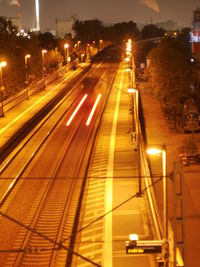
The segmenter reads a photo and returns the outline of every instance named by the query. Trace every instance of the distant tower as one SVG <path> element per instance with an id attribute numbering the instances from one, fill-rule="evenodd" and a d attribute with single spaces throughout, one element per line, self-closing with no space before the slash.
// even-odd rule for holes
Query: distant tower
<path id="1" fill-rule="evenodd" d="M 35 0 L 35 8 L 36 20 L 36 24 L 35 27 L 36 25 L 35 29 L 36 31 L 40 31 L 39 15 L 39 0 Z"/>

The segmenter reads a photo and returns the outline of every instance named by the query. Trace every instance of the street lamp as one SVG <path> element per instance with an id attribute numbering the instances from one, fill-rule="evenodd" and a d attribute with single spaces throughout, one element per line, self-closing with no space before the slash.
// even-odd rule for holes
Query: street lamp
<path id="1" fill-rule="evenodd" d="M 85 56 L 86 55 L 82 53 L 81 56 L 81 64 L 83 61 Z"/>
<path id="2" fill-rule="evenodd" d="M 130 62 L 130 57 L 126 57 L 125 60 L 126 62 Z"/>
<path id="3" fill-rule="evenodd" d="M 134 58 L 132 52 L 132 40 L 130 39 L 128 39 L 128 42 L 126 44 L 126 56 L 125 60 L 128 64 L 129 65 L 128 69 L 130 69 L 131 73 L 132 74 L 128 77 L 131 79 L 131 87 L 136 87 L 135 80 L 135 67 Z M 127 72 L 127 69 L 126 70 Z"/>
<path id="4" fill-rule="evenodd" d="M 25 80 L 25 84 L 27 96 L 27 99 L 29 99 L 28 92 L 28 58 L 29 60 L 31 56 L 32 55 L 29 54 L 25 55 L 25 69 L 26 75 Z"/>
<path id="5" fill-rule="evenodd" d="M 135 106 L 134 104 L 135 108 L 135 113 L 136 129 L 136 133 L 139 134 L 139 94 L 138 89 L 134 88 L 128 88 L 128 93 L 132 94 L 135 93 Z"/>
<path id="6" fill-rule="evenodd" d="M 47 50 L 46 49 L 42 49 L 42 74 L 43 84 L 43 88 L 45 88 L 45 76 L 44 69 L 45 71 L 44 67 L 45 69 L 44 64 L 44 56 L 46 52 L 47 54 Z"/>
<path id="7" fill-rule="evenodd" d="M 90 45 L 89 42 L 86 46 L 86 59 L 89 60 L 90 60 L 90 54 L 91 56 L 90 51 Z"/>
<path id="8" fill-rule="evenodd" d="M 4 91 L 3 82 L 3 67 L 7 66 L 7 62 L 5 61 L 1 61 L 0 64 L 0 70 L 1 84 L 1 116 L 4 117 L 3 102 L 4 98 L 3 100 L 4 97 L 3 96 L 3 89 Z"/>
<path id="9" fill-rule="evenodd" d="M 165 265 L 163 266 L 167 267 L 168 265 L 168 217 L 167 198 L 167 185 L 166 174 L 167 170 L 166 153 L 166 146 L 165 144 L 160 147 L 152 147 L 147 149 L 147 154 L 150 155 L 162 155 L 162 167 L 163 185 L 163 225 L 164 225 L 163 230 L 163 238 L 166 244 L 165 248 L 164 259 Z"/>
<path id="10" fill-rule="evenodd" d="M 65 62 L 64 62 L 66 66 L 66 63 L 68 63 L 69 53 L 69 45 L 70 44 L 66 43 L 64 45 L 64 56 Z"/>
<path id="11" fill-rule="evenodd" d="M 139 169 L 138 168 L 139 175 L 138 173 L 139 179 L 139 189 L 138 194 L 140 197 L 142 188 L 141 180 L 141 176 L 140 161 L 140 152 L 139 139 L 140 135 L 139 122 L 139 93 L 138 89 L 134 88 L 128 88 L 128 93 L 131 94 L 132 94 L 132 109 L 133 107 L 133 93 L 135 93 L 135 98 L 134 96 L 135 102 L 134 100 L 134 105 L 135 113 L 134 111 L 135 117 L 136 133 L 136 138 L 137 136 L 136 142 L 138 154 L 138 161 Z"/>
<path id="12" fill-rule="evenodd" d="M 81 41 L 79 39 L 77 42 L 77 52 L 79 52 L 79 48 Z"/>

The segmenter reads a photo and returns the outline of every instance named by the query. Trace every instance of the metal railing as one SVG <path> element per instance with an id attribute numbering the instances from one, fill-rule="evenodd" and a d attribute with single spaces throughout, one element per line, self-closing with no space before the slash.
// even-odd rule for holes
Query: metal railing
<path id="1" fill-rule="evenodd" d="M 24 89 L 15 95 L 3 101 L 3 109 L 4 113 L 5 113 L 13 108 L 22 102 L 27 99 L 27 95 L 30 96 L 36 93 L 44 88 L 44 81 L 46 86 L 47 85 L 58 78 L 59 77 L 63 76 L 66 71 L 66 66 L 64 66 L 59 69 L 55 71 L 49 75 L 45 78 L 45 81 L 42 79 L 35 83 L 36 84 L 31 84 L 29 87 Z M 68 69 L 70 69 L 73 63 L 73 61 L 68 67 Z M 2 116 L 2 110 L 0 110 L 0 116 Z"/>

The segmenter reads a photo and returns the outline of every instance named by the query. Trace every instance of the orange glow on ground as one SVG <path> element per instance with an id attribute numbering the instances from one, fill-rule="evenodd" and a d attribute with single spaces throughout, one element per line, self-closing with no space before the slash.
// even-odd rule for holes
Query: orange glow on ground
<path id="1" fill-rule="evenodd" d="M 99 101 L 100 101 L 100 99 L 102 95 L 100 94 L 99 94 L 95 102 L 95 104 L 94 104 L 92 109 L 87 120 L 86 125 L 87 126 L 89 126 L 90 123 L 95 111 Z"/>
<path id="2" fill-rule="evenodd" d="M 76 115 L 78 111 L 84 102 L 88 95 L 86 94 L 85 93 L 84 97 L 83 97 L 74 111 L 66 124 L 66 126 L 69 126 L 73 119 Z"/>

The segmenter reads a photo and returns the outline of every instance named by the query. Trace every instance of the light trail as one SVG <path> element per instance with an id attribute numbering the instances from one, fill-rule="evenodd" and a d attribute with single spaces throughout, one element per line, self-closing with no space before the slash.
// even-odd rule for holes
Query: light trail
<path id="1" fill-rule="evenodd" d="M 100 94 L 99 94 L 95 102 L 95 104 L 94 104 L 92 109 L 87 120 L 86 125 L 87 126 L 89 126 L 90 123 L 95 111 L 99 101 L 100 101 L 100 99 L 102 95 Z"/>
<path id="2" fill-rule="evenodd" d="M 66 124 L 66 126 L 69 126 L 71 122 L 77 113 L 80 108 L 87 97 L 89 95 L 85 94 L 81 101 L 80 101 L 78 105 L 74 111 Z"/>

